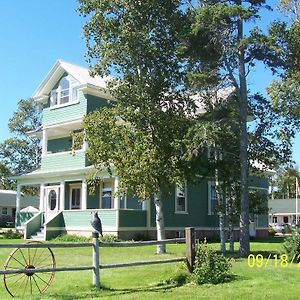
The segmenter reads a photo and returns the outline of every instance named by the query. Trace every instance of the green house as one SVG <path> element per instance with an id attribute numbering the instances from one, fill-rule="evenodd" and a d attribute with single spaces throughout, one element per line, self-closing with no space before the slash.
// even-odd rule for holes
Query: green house
<path id="1" fill-rule="evenodd" d="M 50 71 L 37 89 L 33 96 L 36 102 L 43 103 L 43 124 L 33 132 L 27 133 L 41 139 L 42 145 L 42 157 L 40 169 L 17 177 L 17 187 L 16 224 L 17 228 L 23 230 L 26 239 L 32 238 L 45 240 L 63 233 L 77 233 L 90 236 L 92 229 L 90 223 L 91 213 L 97 211 L 102 221 L 104 234 L 113 234 L 123 238 L 131 238 L 137 235 L 146 235 L 154 238 L 156 234 L 154 204 L 149 201 L 140 202 L 135 198 L 127 196 L 120 197 L 115 193 L 118 189 L 118 177 L 113 177 L 104 172 L 100 175 L 100 182 L 94 194 L 90 195 L 87 179 L 94 169 L 86 154 L 87 144 L 83 143 L 80 148 L 72 152 L 72 133 L 81 129 L 83 117 L 94 110 L 108 105 L 112 99 L 106 87 L 106 79 L 99 77 L 91 77 L 87 69 L 59 60 Z M 188 184 L 181 188 L 175 187 L 164 199 L 165 224 L 167 237 L 181 236 L 185 227 L 195 227 L 199 237 L 216 234 L 218 230 L 218 218 L 214 212 L 216 201 L 214 181 L 206 180 L 195 186 Z M 20 212 L 21 202 L 21 186 L 38 186 L 40 191 L 39 212 L 31 217 Z M 254 230 L 257 235 L 263 235 L 267 234 L 268 220 L 267 216 L 256 216 L 254 222 Z M 258 180 L 253 177 L 249 183 L 252 188 L 258 188 L 267 191 L 268 185 L 266 178 Z"/>

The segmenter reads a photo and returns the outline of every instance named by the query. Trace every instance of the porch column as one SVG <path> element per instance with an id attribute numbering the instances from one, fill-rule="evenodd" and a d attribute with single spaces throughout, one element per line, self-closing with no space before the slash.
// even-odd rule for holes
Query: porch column
<path id="1" fill-rule="evenodd" d="M 40 196 L 39 211 L 41 212 L 45 210 L 44 203 L 45 184 L 41 184 L 40 187 Z"/>
<path id="2" fill-rule="evenodd" d="M 17 184 L 17 188 L 16 201 L 16 215 L 20 212 L 21 192 L 21 185 L 19 184 Z"/>
<path id="3" fill-rule="evenodd" d="M 82 182 L 82 196 L 81 194 L 82 205 L 81 209 L 84 210 L 88 209 L 87 208 L 87 182 L 88 181 L 84 180 Z"/>
<path id="4" fill-rule="evenodd" d="M 60 196 L 59 200 L 60 198 L 59 202 L 60 201 L 59 209 L 60 211 L 65 210 L 65 181 L 61 181 L 60 184 Z"/>
<path id="5" fill-rule="evenodd" d="M 117 195 L 119 183 L 119 178 L 116 176 L 114 179 L 114 209 L 120 209 L 120 206 L 119 195 Z"/>
<path id="6" fill-rule="evenodd" d="M 48 138 L 48 134 L 46 129 L 43 129 L 42 145 L 42 155 L 46 155 L 47 153 L 47 146 Z"/>

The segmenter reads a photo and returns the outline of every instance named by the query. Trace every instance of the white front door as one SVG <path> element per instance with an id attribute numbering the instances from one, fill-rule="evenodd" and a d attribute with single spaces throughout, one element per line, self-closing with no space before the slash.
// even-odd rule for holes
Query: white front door
<path id="1" fill-rule="evenodd" d="M 45 211 L 45 222 L 46 222 L 52 219 L 57 213 L 59 209 L 59 186 L 50 186 L 45 188 L 45 197 L 44 202 L 46 210 Z"/>

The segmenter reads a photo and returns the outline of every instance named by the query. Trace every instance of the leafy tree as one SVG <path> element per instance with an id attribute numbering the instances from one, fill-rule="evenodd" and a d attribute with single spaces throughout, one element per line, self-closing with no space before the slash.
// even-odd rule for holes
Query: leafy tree
<path id="1" fill-rule="evenodd" d="M 9 121 L 8 126 L 10 131 L 13 135 L 13 137 L 6 139 L 0 146 L 1 173 L 5 182 L 4 186 L 13 188 L 12 182 L 8 181 L 7 177 L 13 175 L 29 172 L 39 167 L 41 154 L 40 140 L 27 134 L 27 132 L 35 130 L 41 126 L 41 107 L 31 99 L 24 100 L 23 99 L 18 102 L 18 106 L 17 110 Z"/>
<path id="2" fill-rule="evenodd" d="M 192 172 L 193 168 L 184 158 L 186 148 L 184 142 L 194 108 L 193 102 L 187 97 L 183 87 L 184 65 L 184 59 L 178 56 L 178 49 L 180 45 L 179 33 L 185 20 L 180 1 L 168 0 L 153 0 L 137 1 L 115 0 L 96 1 L 82 0 L 79 10 L 83 16 L 88 16 L 89 20 L 84 27 L 84 31 L 87 42 L 89 60 L 94 74 L 104 75 L 111 74 L 115 79 L 110 82 L 110 91 L 117 101 L 112 103 L 110 108 L 105 108 L 91 114 L 84 120 L 84 127 L 89 148 L 88 155 L 98 169 L 106 168 L 112 172 L 119 177 L 119 185 L 120 191 L 133 193 L 141 199 L 150 199 L 154 201 L 156 211 L 157 239 L 165 239 L 162 204 L 162 189 L 173 186 L 187 179 Z M 160 246 L 158 252 L 164 252 L 164 247 Z M 194 162 L 200 159 L 194 157 Z"/>

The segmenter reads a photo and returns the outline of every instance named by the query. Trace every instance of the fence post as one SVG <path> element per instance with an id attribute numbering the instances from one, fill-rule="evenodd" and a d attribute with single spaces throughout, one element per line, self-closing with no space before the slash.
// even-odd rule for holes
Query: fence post
<path id="1" fill-rule="evenodd" d="M 191 273 L 193 272 L 195 257 L 195 229 L 191 227 L 189 228 L 185 228 L 186 247 L 186 252 L 187 264 L 189 272 Z"/>
<path id="2" fill-rule="evenodd" d="M 100 288 L 100 278 L 99 259 L 99 233 L 97 232 L 92 232 L 93 242 L 93 286 L 97 288 Z"/>

